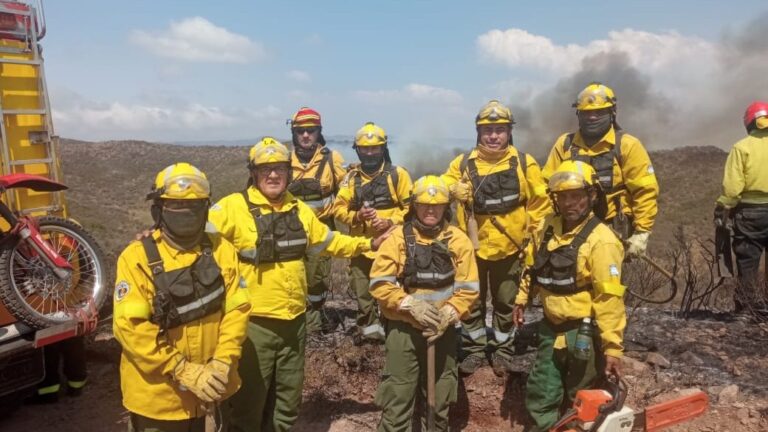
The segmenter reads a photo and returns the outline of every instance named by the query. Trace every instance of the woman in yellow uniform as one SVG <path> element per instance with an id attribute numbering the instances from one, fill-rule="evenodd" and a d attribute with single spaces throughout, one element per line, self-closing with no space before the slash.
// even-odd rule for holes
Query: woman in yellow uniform
<path id="1" fill-rule="evenodd" d="M 468 311 L 479 295 L 479 281 L 473 247 L 467 236 L 459 229 L 449 224 L 449 192 L 445 183 L 437 176 L 425 176 L 416 181 L 409 212 L 403 227 L 396 229 L 390 238 L 383 243 L 375 258 L 370 275 L 370 292 L 379 303 L 382 313 L 386 319 L 386 360 L 382 381 L 379 386 L 375 401 L 383 410 L 379 431 L 395 431 L 410 430 L 416 393 L 425 398 L 426 364 L 426 348 L 428 343 L 435 343 L 435 402 L 435 423 L 438 430 L 448 430 L 448 405 L 456 400 L 457 386 L 457 366 L 456 359 L 457 333 L 455 325 Z"/>

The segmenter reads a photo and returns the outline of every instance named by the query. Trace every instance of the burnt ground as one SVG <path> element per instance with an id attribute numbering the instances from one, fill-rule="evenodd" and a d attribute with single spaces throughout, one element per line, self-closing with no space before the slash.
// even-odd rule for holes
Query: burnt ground
<path id="1" fill-rule="evenodd" d="M 672 312 L 641 308 L 632 313 L 627 334 L 628 357 L 624 365 L 625 379 L 630 388 L 627 405 L 640 408 L 665 400 L 694 387 L 705 391 L 710 399 L 710 411 L 703 417 L 670 429 L 676 431 L 760 431 L 768 429 L 768 325 L 730 319 L 726 314 L 701 313 L 688 320 L 677 319 Z M 329 302 L 328 313 L 331 318 L 345 323 L 332 334 L 311 338 L 308 342 L 304 399 L 296 431 L 374 431 L 380 413 L 373 400 L 383 362 L 383 347 L 370 345 L 354 346 L 350 335 L 354 320 L 354 301 L 337 297 Z M 109 333 L 109 326 L 106 322 L 88 346 L 90 377 L 85 393 L 77 399 L 64 395 L 57 405 L 23 406 L 7 417 L 0 419 L 0 430 L 52 432 L 83 431 L 125 431 L 127 416 L 121 405 L 118 374 L 119 346 Z M 522 430 L 526 418 L 523 402 L 526 373 L 533 358 L 533 348 L 518 357 L 517 372 L 501 378 L 494 375 L 489 367 L 482 368 L 472 376 L 460 380 L 459 398 L 451 413 L 452 429 L 471 431 Z M 540 312 L 533 310 L 528 318 L 533 321 Z"/>

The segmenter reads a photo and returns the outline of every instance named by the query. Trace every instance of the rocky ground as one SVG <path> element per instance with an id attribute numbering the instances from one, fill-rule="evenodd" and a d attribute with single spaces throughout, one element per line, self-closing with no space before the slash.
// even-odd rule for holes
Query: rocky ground
<path id="1" fill-rule="evenodd" d="M 768 428 L 768 325 L 730 319 L 727 315 L 699 314 L 688 320 L 677 319 L 670 311 L 640 308 L 632 313 L 627 334 L 628 354 L 624 362 L 625 379 L 630 388 L 626 405 L 639 409 L 696 389 L 704 390 L 710 398 L 710 409 L 705 416 L 669 429 L 675 431 L 762 431 Z M 295 431 L 374 431 L 380 413 L 373 400 L 383 361 L 383 347 L 370 345 L 354 346 L 349 334 L 353 325 L 354 303 L 340 295 L 329 303 L 328 313 L 331 318 L 344 323 L 333 334 L 310 338 L 307 353 L 305 393 L 300 418 Z M 83 431 L 125 431 L 127 415 L 121 406 L 118 373 L 119 346 L 109 333 L 109 326 L 105 325 L 89 345 L 90 375 L 86 392 L 79 399 L 63 396 L 59 404 L 44 406 L 23 406 L 11 415 L 0 420 L 0 430 L 52 432 Z M 533 349 L 518 357 L 517 372 L 498 378 L 488 366 L 460 381 L 459 400 L 452 410 L 452 429 L 470 431 L 523 430 L 526 416 L 522 402 L 527 372 L 533 357 Z M 539 312 L 534 309 L 528 317 L 532 321 Z"/>

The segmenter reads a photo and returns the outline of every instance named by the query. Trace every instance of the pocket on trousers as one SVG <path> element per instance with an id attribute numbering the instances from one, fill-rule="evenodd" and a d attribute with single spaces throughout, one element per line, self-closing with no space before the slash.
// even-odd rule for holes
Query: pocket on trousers
<path id="1" fill-rule="evenodd" d="M 391 375 L 387 373 L 382 373 L 380 381 L 375 395 L 374 402 L 378 407 L 383 409 L 386 401 L 391 400 L 393 395 L 393 387 L 391 377 Z"/>

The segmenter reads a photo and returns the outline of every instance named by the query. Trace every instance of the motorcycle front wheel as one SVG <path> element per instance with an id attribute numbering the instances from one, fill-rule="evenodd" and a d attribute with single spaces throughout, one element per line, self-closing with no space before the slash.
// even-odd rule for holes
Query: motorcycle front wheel
<path id="1" fill-rule="evenodd" d="M 59 279 L 36 252 L 20 239 L 5 245 L 0 254 L 0 300 L 10 313 L 20 321 L 37 330 L 76 319 L 79 311 L 92 308 L 99 310 L 108 296 L 106 282 L 104 254 L 94 237 L 73 221 L 51 216 L 38 218 L 40 236 L 72 266 L 71 274 L 65 279 Z"/>

